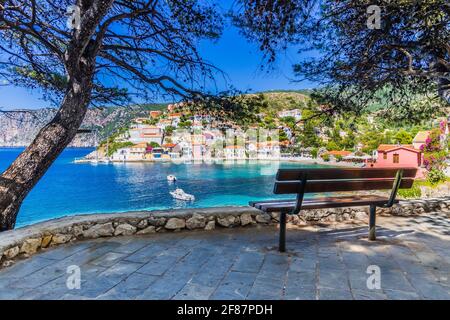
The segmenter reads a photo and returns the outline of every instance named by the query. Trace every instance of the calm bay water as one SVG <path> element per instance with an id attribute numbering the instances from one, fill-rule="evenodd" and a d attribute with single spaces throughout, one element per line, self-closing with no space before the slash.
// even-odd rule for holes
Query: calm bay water
<path id="1" fill-rule="evenodd" d="M 275 173 L 278 168 L 302 167 L 313 166 L 294 163 L 260 162 L 228 162 L 220 164 L 128 163 L 100 164 L 73 164 L 74 158 L 82 157 L 93 150 L 86 148 L 70 148 L 65 150 L 25 200 L 18 216 L 17 227 L 44 220 L 68 215 L 88 213 L 104 213 L 139 210 L 198 207 L 207 207 L 229 205 L 246 205 L 252 200 L 275 198 L 272 192 Z M 18 148 L 0 148 L 0 171 L 6 169 L 22 150 Z M 196 197 L 196 201 L 191 203 L 175 200 L 168 193 L 178 186 Z M 179 179 L 175 184 L 167 182 L 166 178 L 171 173 Z"/>

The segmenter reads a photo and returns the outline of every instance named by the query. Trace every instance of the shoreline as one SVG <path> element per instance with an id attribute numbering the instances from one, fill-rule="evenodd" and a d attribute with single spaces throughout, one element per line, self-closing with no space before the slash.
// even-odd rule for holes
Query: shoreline
<path id="1" fill-rule="evenodd" d="M 97 160 L 93 159 L 75 159 L 72 163 L 79 164 L 98 164 L 121 163 L 162 163 L 185 164 L 194 164 L 205 163 L 209 164 L 216 163 L 230 163 L 234 162 L 238 163 L 249 162 L 273 162 L 296 163 L 316 165 L 321 165 L 337 167 L 361 167 L 360 163 L 338 162 L 332 162 L 330 161 L 326 162 L 322 160 L 316 159 L 302 159 L 279 158 L 275 159 L 201 159 L 197 160 L 191 159 L 179 159 L 175 160 L 167 159 L 151 159 L 129 160 L 124 161 L 122 160 L 105 160 L 101 159 Z"/>

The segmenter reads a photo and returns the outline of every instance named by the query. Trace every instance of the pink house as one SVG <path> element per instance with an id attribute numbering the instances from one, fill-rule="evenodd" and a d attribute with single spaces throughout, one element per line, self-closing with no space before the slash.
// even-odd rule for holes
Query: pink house
<path id="1" fill-rule="evenodd" d="M 402 145 L 382 144 L 377 148 L 376 155 L 376 161 L 372 164 L 369 165 L 372 167 L 382 168 L 395 167 L 410 167 L 419 168 L 416 178 L 419 178 L 423 176 L 423 172 L 420 168 L 422 164 L 423 159 L 422 152 L 411 145 Z"/>
<path id="2" fill-rule="evenodd" d="M 422 154 L 420 150 L 416 149 L 411 145 L 397 145 L 383 144 L 378 146 L 376 160 L 374 167 L 420 167 L 422 163 Z"/>

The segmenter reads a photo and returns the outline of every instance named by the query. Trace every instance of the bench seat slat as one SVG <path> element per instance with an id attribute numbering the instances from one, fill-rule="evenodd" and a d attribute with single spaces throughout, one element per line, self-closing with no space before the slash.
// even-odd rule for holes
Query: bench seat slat
<path id="1" fill-rule="evenodd" d="M 380 206 L 385 204 L 390 200 L 386 197 L 373 195 L 360 195 L 358 196 L 348 196 L 326 197 L 322 197 L 305 199 L 302 204 L 302 209 L 310 209 L 331 208 L 346 207 L 370 205 L 374 204 L 374 205 Z M 292 210 L 295 206 L 296 202 L 295 198 L 290 200 L 281 200 L 263 201 L 259 202 L 255 201 L 250 203 L 251 206 L 266 212 L 275 212 Z"/>
<path id="2" fill-rule="evenodd" d="M 342 180 L 315 180 L 307 181 L 304 193 L 316 193 L 335 192 L 352 191 L 375 190 L 392 189 L 395 178 L 384 178 L 382 179 L 364 179 Z M 274 187 L 274 194 L 295 194 L 299 192 L 301 181 L 276 181 Z M 400 188 L 410 188 L 415 180 L 411 178 L 403 178 L 400 184 Z"/>
<path id="3" fill-rule="evenodd" d="M 281 199 L 277 200 L 274 199 L 270 200 L 254 201 L 250 201 L 248 205 L 254 207 L 256 203 L 257 204 L 272 203 L 275 201 L 280 202 L 291 202 L 296 200 L 290 199 Z"/>

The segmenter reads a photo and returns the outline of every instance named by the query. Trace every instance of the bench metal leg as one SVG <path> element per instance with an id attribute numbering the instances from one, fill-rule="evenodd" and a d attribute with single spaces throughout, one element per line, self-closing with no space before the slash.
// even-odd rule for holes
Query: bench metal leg
<path id="1" fill-rule="evenodd" d="M 370 241 L 376 240 L 376 206 L 374 205 L 370 205 L 369 220 L 369 235 L 368 237 Z"/>
<path id="2" fill-rule="evenodd" d="M 286 212 L 281 212 L 280 215 L 280 226 L 279 245 L 279 251 L 281 252 L 285 252 L 286 250 L 286 245 L 285 247 L 286 239 Z"/>

